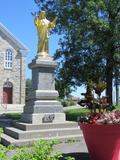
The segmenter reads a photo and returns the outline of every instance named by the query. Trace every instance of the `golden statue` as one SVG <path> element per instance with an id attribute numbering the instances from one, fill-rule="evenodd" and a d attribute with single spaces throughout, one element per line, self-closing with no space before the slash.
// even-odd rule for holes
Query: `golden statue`
<path id="1" fill-rule="evenodd" d="M 34 22 L 37 28 L 38 36 L 38 48 L 37 52 L 38 56 L 42 56 L 44 57 L 48 56 L 48 47 L 49 31 L 50 29 L 55 27 L 56 22 L 57 18 L 57 16 L 51 23 L 50 21 L 46 19 L 46 12 L 44 11 L 42 11 L 38 14 L 40 15 L 35 16 Z"/>

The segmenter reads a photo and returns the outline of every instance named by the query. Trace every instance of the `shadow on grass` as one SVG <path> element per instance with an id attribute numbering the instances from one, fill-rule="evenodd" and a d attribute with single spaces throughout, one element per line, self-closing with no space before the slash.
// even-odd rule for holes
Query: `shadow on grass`
<path id="1" fill-rule="evenodd" d="M 3 115 L 7 116 L 5 117 L 13 120 L 19 120 L 20 119 L 22 114 L 20 113 L 7 113 Z"/>
<path id="2" fill-rule="evenodd" d="M 67 154 L 63 154 L 63 158 L 59 159 L 61 160 L 65 160 L 65 156 L 66 157 L 70 156 L 75 158 L 75 160 L 90 160 L 89 155 L 88 153 L 69 153 Z"/>
<path id="3" fill-rule="evenodd" d="M 4 114 L 1 114 L 0 117 L 0 127 L 2 128 L 6 127 L 10 127 L 12 124 L 12 120 L 7 118 Z"/>
<path id="4" fill-rule="evenodd" d="M 8 127 L 12 126 L 13 122 L 13 120 L 19 120 L 21 118 L 21 114 L 19 113 L 8 113 L 4 114 L 1 114 L 0 117 L 0 127 L 5 128 L 3 127 Z"/>

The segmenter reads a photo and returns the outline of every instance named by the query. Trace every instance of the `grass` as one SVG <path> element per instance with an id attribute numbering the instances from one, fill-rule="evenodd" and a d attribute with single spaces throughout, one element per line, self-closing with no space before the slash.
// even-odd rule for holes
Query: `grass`
<path id="1" fill-rule="evenodd" d="M 120 104 L 117 106 L 115 106 L 116 110 L 120 110 Z"/>
<path id="2" fill-rule="evenodd" d="M 67 120 L 72 121 L 76 121 L 79 119 L 76 119 L 80 116 L 85 114 L 89 112 L 89 109 L 83 108 L 79 108 L 81 109 L 76 109 L 65 111 L 66 117 Z M 115 106 L 115 110 L 120 110 L 120 104 L 117 106 Z"/>
<path id="3" fill-rule="evenodd" d="M 11 119 L 14 120 L 19 120 L 21 117 L 21 113 L 6 113 L 5 115 L 6 117 Z"/>
<path id="4" fill-rule="evenodd" d="M 89 110 L 85 108 L 78 108 L 80 109 L 76 109 L 65 111 L 66 117 L 67 120 L 72 121 L 77 121 L 77 118 L 80 116 L 85 114 L 89 112 Z"/>
<path id="5" fill-rule="evenodd" d="M 4 128 L 0 127 L 0 136 L 3 132 L 3 129 Z"/>

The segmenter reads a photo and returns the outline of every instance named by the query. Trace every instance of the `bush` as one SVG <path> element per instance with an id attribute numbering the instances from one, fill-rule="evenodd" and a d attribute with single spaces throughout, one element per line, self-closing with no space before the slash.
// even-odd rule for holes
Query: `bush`
<path id="1" fill-rule="evenodd" d="M 63 106 L 64 107 L 76 105 L 77 103 L 73 101 L 69 100 L 61 100 L 61 102 Z"/>
<path id="2" fill-rule="evenodd" d="M 15 150 L 16 152 L 11 158 L 7 156 L 7 152 L 10 152 L 8 151 L 14 148 L 8 147 L 8 148 L 3 146 L 3 145 L 0 144 L 0 160 L 11 160 L 9 159 L 14 160 L 60 160 L 61 157 L 63 159 L 62 153 L 60 152 L 58 152 L 54 153 L 52 145 L 53 146 L 54 144 L 58 144 L 58 141 L 49 141 L 41 140 L 37 142 L 36 143 L 35 141 L 31 147 L 22 147 Z M 75 160 L 75 158 L 68 156 L 69 157 L 65 157 L 64 160 Z"/>
<path id="3" fill-rule="evenodd" d="M 7 155 L 6 157 L 7 149 L 7 148 L 0 144 L 0 160 L 7 160 Z"/>
<path id="4" fill-rule="evenodd" d="M 40 141 L 34 143 L 32 147 L 31 148 L 23 147 L 19 149 L 18 150 L 12 159 L 13 160 L 58 160 L 62 157 L 62 153 L 60 152 L 54 153 L 53 150 L 52 146 L 57 143 L 55 142 L 57 141 L 53 141 L 49 142 L 51 141 L 40 140 Z M 70 157 L 66 157 L 65 160 L 75 160 L 74 158 Z"/>

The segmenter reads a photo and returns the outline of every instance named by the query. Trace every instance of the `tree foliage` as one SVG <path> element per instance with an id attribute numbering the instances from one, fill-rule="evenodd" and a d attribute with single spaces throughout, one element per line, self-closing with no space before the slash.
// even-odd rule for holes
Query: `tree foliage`
<path id="1" fill-rule="evenodd" d="M 25 99 L 27 102 L 30 92 L 31 94 L 32 88 L 32 80 L 31 79 L 27 79 L 26 82 L 26 94 Z"/>
<path id="2" fill-rule="evenodd" d="M 71 85 L 70 87 L 67 83 L 66 85 L 64 80 L 58 80 L 56 77 L 55 84 L 55 88 L 59 93 L 59 98 L 62 99 L 67 98 L 68 100 L 68 96 L 69 98 L 71 91 L 72 93 Z"/>
<path id="3" fill-rule="evenodd" d="M 59 45 L 60 43 L 60 49 L 56 50 L 55 59 L 58 59 L 59 65 L 59 71 L 57 76 L 61 79 L 64 80 L 65 84 L 72 85 L 70 86 L 80 85 L 87 82 L 88 79 L 90 79 L 94 82 L 102 81 L 106 81 L 106 91 L 108 98 L 110 104 L 112 104 L 112 81 L 114 76 L 114 72 L 115 68 L 119 66 L 119 58 L 120 49 L 119 51 L 120 41 L 120 0 L 81 0 L 83 1 L 77 0 L 56 0 L 58 1 L 50 0 L 44 0 L 37 3 L 41 7 L 40 9 L 48 11 L 48 15 L 50 19 L 56 15 L 58 16 L 57 28 L 53 31 L 64 36 L 60 40 Z"/>

